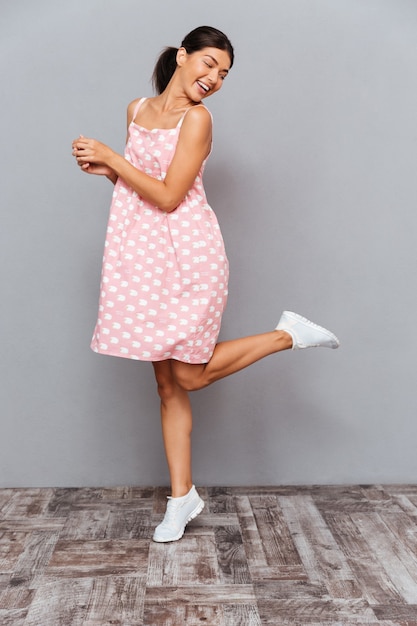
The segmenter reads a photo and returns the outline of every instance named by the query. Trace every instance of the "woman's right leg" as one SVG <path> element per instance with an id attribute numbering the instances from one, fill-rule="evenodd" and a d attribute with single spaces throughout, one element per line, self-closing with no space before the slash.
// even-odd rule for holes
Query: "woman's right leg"
<path id="1" fill-rule="evenodd" d="M 286 350 L 321 346 L 331 348 L 337 348 L 340 342 L 335 335 L 326 329 L 295 313 L 284 311 L 279 323 L 275 330 L 260 334 L 221 342 L 216 345 L 209 363 L 203 364 L 191 364 L 178 361 L 173 362 L 172 369 L 176 379 L 182 388 L 192 391 L 199 389 L 243 369 L 265 357 Z"/>

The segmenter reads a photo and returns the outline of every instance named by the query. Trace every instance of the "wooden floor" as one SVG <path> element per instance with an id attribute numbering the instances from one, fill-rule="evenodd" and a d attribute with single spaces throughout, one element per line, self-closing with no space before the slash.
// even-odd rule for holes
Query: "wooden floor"
<path id="1" fill-rule="evenodd" d="M 190 524 L 182 540 L 171 544 L 155 544 L 151 539 L 153 529 L 164 514 L 167 491 L 161 488 L 67 489 L 0 489 L 0 625 L 5 626 L 111 626 L 172 626 L 193 625 L 223 626 L 351 624 L 417 625 L 417 486 L 350 486 L 227 488 L 208 488 L 199 490 L 207 505 L 202 514 Z"/>

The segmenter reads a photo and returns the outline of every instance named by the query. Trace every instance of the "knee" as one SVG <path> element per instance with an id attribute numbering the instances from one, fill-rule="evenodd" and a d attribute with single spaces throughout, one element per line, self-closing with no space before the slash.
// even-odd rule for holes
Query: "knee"
<path id="1" fill-rule="evenodd" d="M 157 378 L 157 388 L 158 394 L 160 398 L 163 403 L 167 402 L 176 396 L 178 392 L 178 386 L 173 378 L 165 377 L 167 378 Z"/>
<path id="2" fill-rule="evenodd" d="M 200 371 L 196 365 L 185 365 L 178 361 L 178 366 L 174 368 L 175 379 L 178 385 L 186 392 L 190 392 L 199 390 L 209 385 L 210 381 L 206 380 L 204 369 Z"/>
<path id="3" fill-rule="evenodd" d="M 178 388 L 171 365 L 169 361 L 153 363 L 154 368 L 158 394 L 162 402 L 164 403 L 175 397 Z"/>

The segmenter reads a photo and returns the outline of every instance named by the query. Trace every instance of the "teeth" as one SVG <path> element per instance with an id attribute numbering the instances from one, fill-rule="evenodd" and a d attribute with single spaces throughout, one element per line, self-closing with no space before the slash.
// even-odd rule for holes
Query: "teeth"
<path id="1" fill-rule="evenodd" d="M 209 88 L 208 86 L 207 86 L 203 83 L 199 81 L 197 81 L 200 86 L 207 92 L 208 92 Z"/>

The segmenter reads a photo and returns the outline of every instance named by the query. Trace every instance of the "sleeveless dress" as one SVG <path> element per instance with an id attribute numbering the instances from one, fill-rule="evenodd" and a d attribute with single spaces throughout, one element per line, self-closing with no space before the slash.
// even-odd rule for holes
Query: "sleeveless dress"
<path id="1" fill-rule="evenodd" d="M 191 188 L 177 208 L 171 212 L 165 212 L 142 198 L 119 177 L 114 189 L 105 243 L 101 280 L 98 317 L 90 347 L 97 353 L 146 361 L 158 361 L 173 359 L 189 363 L 205 363 L 209 361 L 217 341 L 228 292 L 228 262 L 218 221 L 207 201 L 202 181 L 204 162 Z M 185 113 L 175 128 L 149 130 L 134 122 L 144 98 L 137 103 L 129 129 L 124 156 L 135 167 L 153 177 L 163 180 L 174 155 Z"/>

